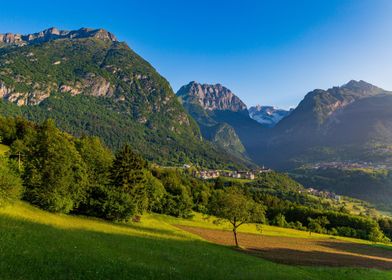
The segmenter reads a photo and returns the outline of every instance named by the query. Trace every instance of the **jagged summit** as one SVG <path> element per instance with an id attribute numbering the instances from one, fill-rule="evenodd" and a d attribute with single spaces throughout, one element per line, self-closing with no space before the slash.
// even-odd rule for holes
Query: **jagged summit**
<path id="1" fill-rule="evenodd" d="M 384 91 L 384 90 L 380 88 L 362 80 L 357 81 L 355 80 L 350 80 L 349 82 L 342 86 L 341 87 L 341 88 L 351 90 L 351 91 L 362 92 L 379 93 Z"/>
<path id="2" fill-rule="evenodd" d="M 232 111 L 234 112 L 247 110 L 246 105 L 230 90 L 222 85 L 218 83 L 213 85 L 209 84 L 203 84 L 193 81 L 188 84 L 181 87 L 177 94 L 179 96 L 186 102 L 195 102 L 202 106 L 204 109 L 209 111 L 218 110 L 224 111 L 225 110 Z"/>
<path id="3" fill-rule="evenodd" d="M 81 29 L 68 31 L 69 30 L 60 30 L 54 27 L 51 27 L 40 32 L 29 34 L 24 35 L 11 33 L 0 34 L 0 44 L 15 45 L 21 46 L 35 43 L 39 43 L 52 40 L 61 39 L 71 39 L 90 38 L 94 38 L 116 42 L 118 41 L 116 37 L 111 33 L 103 29 L 79 28 Z"/>

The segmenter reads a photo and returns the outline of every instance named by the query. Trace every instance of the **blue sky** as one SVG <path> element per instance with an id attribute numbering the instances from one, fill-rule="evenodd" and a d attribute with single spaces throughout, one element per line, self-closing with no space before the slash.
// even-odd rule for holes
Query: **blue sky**
<path id="1" fill-rule="evenodd" d="M 257 104 L 272 105 L 285 108 L 297 105 L 306 93 L 315 88 L 327 88 L 345 83 L 351 79 L 362 79 L 392 91 L 392 0 L 321 0 L 219 1 L 114 1 L 71 1 L 2 1 L 0 13 L 0 33 L 10 32 L 26 34 L 54 26 L 61 29 L 77 29 L 81 27 L 105 28 L 113 33 L 151 63 L 171 84 L 175 92 L 182 85 L 194 80 L 205 83 L 222 83 L 238 95 L 248 106 Z"/>

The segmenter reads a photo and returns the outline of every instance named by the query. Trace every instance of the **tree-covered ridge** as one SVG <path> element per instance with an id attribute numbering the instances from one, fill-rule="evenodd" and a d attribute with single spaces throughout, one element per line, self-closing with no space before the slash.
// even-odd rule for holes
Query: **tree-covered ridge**
<path id="1" fill-rule="evenodd" d="M 175 96 L 168 82 L 156 72 L 153 67 L 134 52 L 124 43 L 92 37 L 77 39 L 58 39 L 15 47 L 11 46 L 0 49 L 0 97 L 7 102 L 0 103 L 1 113 L 7 115 L 22 115 L 32 120 L 41 122 L 49 117 L 54 119 L 59 127 L 74 135 L 98 135 L 110 148 L 117 149 L 127 142 L 131 143 L 135 149 L 149 159 L 153 159 L 163 164 L 177 164 L 190 163 L 210 167 L 235 165 L 236 158 L 224 155 L 221 151 L 215 151 L 214 147 L 202 140 L 198 126 L 182 107 Z M 13 103 L 21 105 L 18 109 Z"/>

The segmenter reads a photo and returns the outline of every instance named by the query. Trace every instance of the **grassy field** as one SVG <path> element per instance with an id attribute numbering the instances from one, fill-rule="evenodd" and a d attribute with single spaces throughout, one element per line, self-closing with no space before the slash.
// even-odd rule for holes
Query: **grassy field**
<path id="1" fill-rule="evenodd" d="M 0 145 L 0 155 L 2 155 L 8 151 L 9 149 L 9 147 L 5 145 L 1 144 Z"/>
<path id="2" fill-rule="evenodd" d="M 239 232 L 250 233 L 254 233 L 261 234 L 268 236 L 275 236 L 288 237 L 301 238 L 324 239 L 326 238 L 352 242 L 357 243 L 375 245 L 374 243 L 366 240 L 345 237 L 335 236 L 324 234 L 312 233 L 310 236 L 308 232 L 294 229 L 277 227 L 268 225 L 262 225 L 262 231 L 256 228 L 255 224 L 244 224 L 239 228 Z M 164 215 L 160 215 L 152 214 L 152 217 L 158 220 L 171 224 L 176 225 L 174 224 L 180 225 L 198 227 L 212 229 L 216 229 L 231 230 L 231 225 L 225 222 L 218 224 L 214 223 L 214 218 L 204 216 L 199 213 L 194 213 L 194 217 L 191 219 L 180 219 L 173 217 Z M 392 249 L 392 246 L 387 245 L 383 244 L 378 244 L 384 246 Z"/>
<path id="3" fill-rule="evenodd" d="M 50 214 L 23 203 L 19 202 L 14 205 L 0 210 L 0 279 L 174 279 L 369 279 L 392 279 L 392 272 L 367 269 L 342 268 L 304 267 L 278 264 L 232 250 L 230 247 L 217 245 L 207 242 L 196 236 L 185 232 L 171 225 L 171 218 L 157 215 L 144 216 L 141 223 L 133 224 L 114 224 L 87 218 Z"/>

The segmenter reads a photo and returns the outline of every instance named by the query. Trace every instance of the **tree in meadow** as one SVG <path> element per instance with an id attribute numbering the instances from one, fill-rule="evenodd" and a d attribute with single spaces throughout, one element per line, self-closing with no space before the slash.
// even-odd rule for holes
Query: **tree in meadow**
<path id="1" fill-rule="evenodd" d="M 209 213 L 219 218 L 218 222 L 222 220 L 228 221 L 232 226 L 235 244 L 238 248 L 237 228 L 246 223 L 253 223 L 251 222 L 259 223 L 265 221 L 265 210 L 262 205 L 258 204 L 250 198 L 244 195 L 244 193 L 238 187 L 229 187 L 224 189 L 215 191 L 211 197 L 209 204 Z"/>

